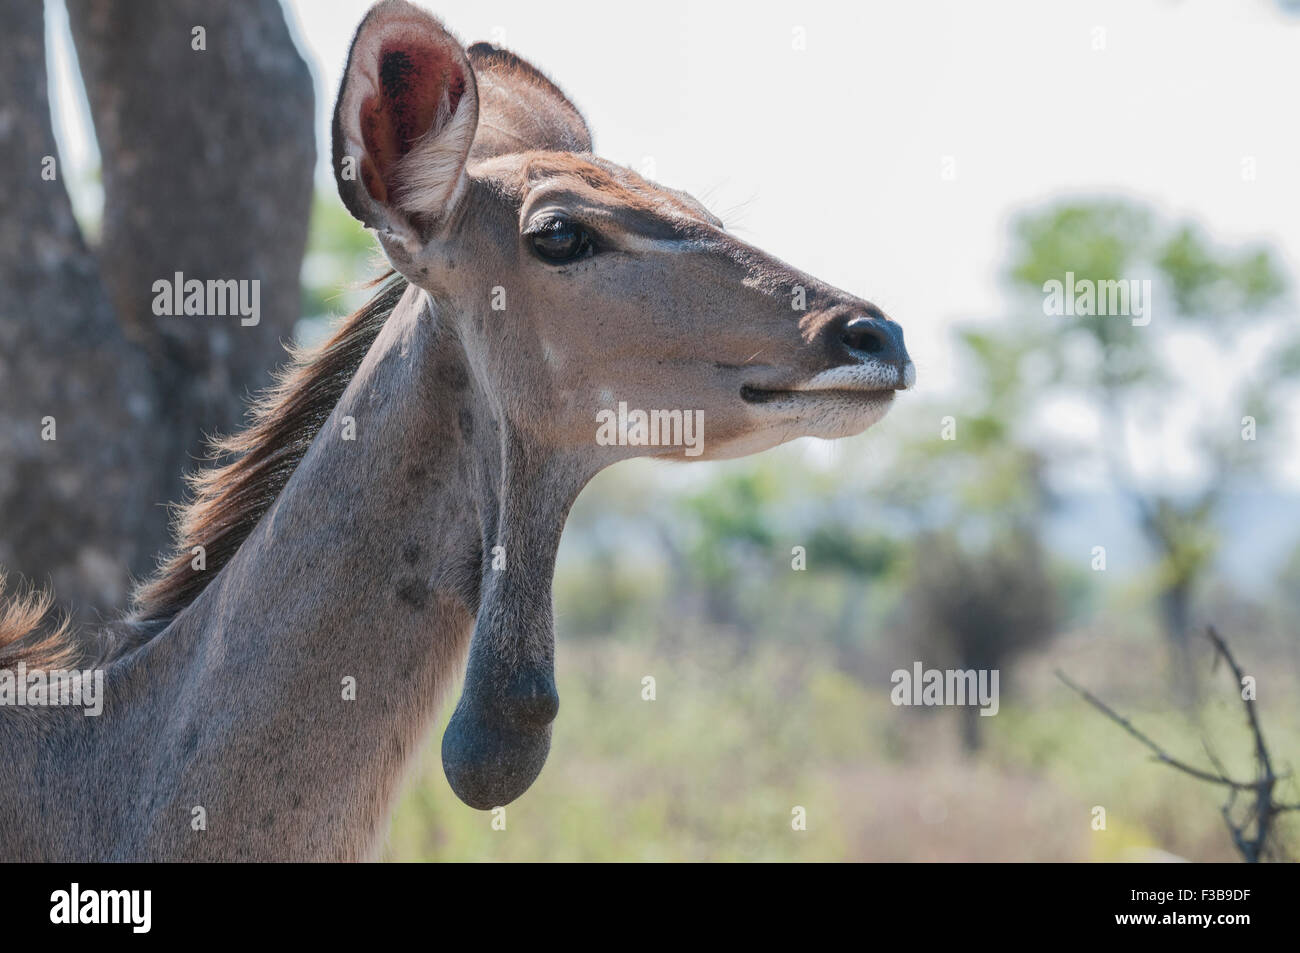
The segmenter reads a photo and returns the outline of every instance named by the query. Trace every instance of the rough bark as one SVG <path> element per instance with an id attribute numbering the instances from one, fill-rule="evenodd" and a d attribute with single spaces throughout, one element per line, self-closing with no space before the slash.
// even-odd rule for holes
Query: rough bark
<path id="1" fill-rule="evenodd" d="M 41 178 L 44 158 L 57 155 L 47 102 L 43 14 L 40 4 L 11 5 L 0 63 L 0 160 L 12 176 L 0 221 L 0 565 L 41 582 L 52 581 L 63 594 L 90 605 L 109 605 L 124 595 L 126 567 L 141 565 L 139 522 L 162 492 L 157 468 L 147 465 L 163 451 L 159 431 L 149 424 L 159 415 L 147 356 L 120 333 L 99 276 L 96 261 L 82 239 L 58 168 L 53 182 Z M 53 418 L 53 440 L 42 439 L 43 419 Z"/>
<path id="2" fill-rule="evenodd" d="M 15 177 L 0 215 L 0 566 L 53 586 L 69 608 L 109 611 L 124 605 L 131 575 L 147 574 L 166 537 L 166 503 L 182 496 L 180 476 L 202 453 L 204 435 L 238 427 L 247 393 L 266 383 L 299 312 L 299 272 L 306 238 L 314 157 L 311 78 L 274 0 L 148 2 L 68 0 L 69 14 L 102 158 L 105 199 L 101 245 L 91 253 L 78 230 L 60 174 L 53 183 L 41 179 L 42 157 L 56 155 L 47 99 L 41 5 L 12 4 L 0 54 L 0 159 Z M 260 322 L 243 327 L 238 316 L 174 317 L 153 314 L 154 282 L 180 272 L 187 278 L 260 281 Z M 57 440 L 41 439 L 44 417 L 55 417 Z M 193 27 L 204 27 L 206 50 L 192 49 Z"/>

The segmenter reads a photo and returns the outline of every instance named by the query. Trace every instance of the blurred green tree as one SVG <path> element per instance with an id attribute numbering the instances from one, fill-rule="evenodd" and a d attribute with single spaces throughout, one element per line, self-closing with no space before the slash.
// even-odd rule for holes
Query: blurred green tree
<path id="1" fill-rule="evenodd" d="M 313 198 L 307 246 L 302 268 L 300 315 L 302 319 L 296 332 L 301 344 L 325 334 L 331 317 L 352 312 L 370 297 L 373 290 L 364 283 L 340 287 L 341 276 L 371 274 L 377 277 L 388 269 L 372 236 L 341 205 L 331 190 L 317 190 Z"/>
<path id="2" fill-rule="evenodd" d="M 1274 426 L 1287 385 L 1300 373 L 1300 339 L 1278 313 L 1287 285 L 1272 252 L 1257 246 L 1217 248 L 1191 223 L 1167 223 L 1152 211 L 1121 199 L 1066 203 L 1024 215 L 1015 224 L 1009 279 L 1026 301 L 1047 295 L 1053 284 L 1101 289 L 1108 282 L 1150 281 L 1151 295 L 1141 316 L 1132 300 L 1126 314 L 1068 314 L 1034 322 L 1052 328 L 1049 336 L 1033 335 L 1048 346 L 1056 390 L 1080 397 L 1099 412 L 1100 454 L 1113 485 L 1130 502 L 1137 525 L 1157 557 L 1156 585 L 1159 619 L 1173 652 L 1176 678 L 1189 700 L 1196 692 L 1188 645 L 1195 594 L 1216 553 L 1215 517 L 1226 489 L 1262 472 L 1284 442 Z M 1259 360 L 1215 360 L 1218 374 L 1234 363 L 1247 363 L 1250 369 L 1237 375 L 1229 398 L 1233 413 L 1207 414 L 1192 427 L 1189 451 L 1198 463 L 1199 476 L 1176 484 L 1137 473 L 1130 434 L 1154 446 L 1170 410 L 1184 407 L 1207 384 L 1169 361 L 1174 335 L 1198 336 L 1214 355 L 1228 356 L 1247 330 L 1271 332 L 1268 353 Z M 1102 311 L 1100 290 L 1093 306 L 1076 309 Z"/>

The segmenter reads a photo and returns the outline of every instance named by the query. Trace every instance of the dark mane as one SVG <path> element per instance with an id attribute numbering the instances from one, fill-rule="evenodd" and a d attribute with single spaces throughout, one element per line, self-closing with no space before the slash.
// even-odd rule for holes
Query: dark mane
<path id="1" fill-rule="evenodd" d="M 284 487 L 351 380 L 376 337 L 407 288 L 407 281 L 390 273 L 378 281 L 389 279 L 368 303 L 346 319 L 324 343 L 309 349 L 290 349 L 291 362 L 277 373 L 275 384 L 255 400 L 248 411 L 249 423 L 241 432 L 212 441 L 211 465 L 187 477 L 192 499 L 177 508 L 173 526 L 174 546 L 153 577 L 137 588 L 133 600 L 133 618 L 140 623 L 169 619 L 195 599 L 239 548 Z M 197 546 L 204 547 L 206 567 L 202 572 L 190 568 Z"/>
<path id="2" fill-rule="evenodd" d="M 276 382 L 248 407 L 248 425 L 233 436 L 213 439 L 210 466 L 187 478 L 192 498 L 175 509 L 172 552 L 160 560 L 159 569 L 135 591 L 130 619 L 107 625 L 98 632 L 77 633 L 63 620 L 42 629 L 54 599 L 47 591 L 20 588 L 6 599 L 0 574 L 0 668 L 12 668 L 21 662 L 30 668 L 51 670 L 90 660 L 103 664 L 158 634 L 173 616 L 190 604 L 236 552 L 283 489 L 329 415 L 407 288 L 407 281 L 390 272 L 377 281 L 383 288 L 315 348 L 290 348 L 290 362 L 276 374 Z M 205 568 L 200 573 L 191 568 L 195 545 L 204 547 Z"/>
<path id="3" fill-rule="evenodd" d="M 70 636 L 67 621 L 58 622 L 47 632 L 41 632 L 42 624 L 49 615 L 53 600 L 49 592 L 20 587 L 10 595 L 5 594 L 5 576 L 0 572 L 0 669 L 13 669 L 22 661 L 29 668 L 56 670 L 72 664 L 79 658 L 81 652 Z"/>
<path id="4" fill-rule="evenodd" d="M 313 348 L 290 348 L 290 362 L 276 374 L 276 383 L 251 404 L 245 430 L 211 442 L 210 466 L 188 477 L 192 498 L 175 509 L 173 550 L 163 557 L 155 574 L 135 590 L 131 618 L 104 626 L 98 631 L 75 632 L 64 620 L 47 624 L 53 599 L 49 592 L 20 588 L 6 598 L 0 573 L 0 668 L 26 667 L 51 670 L 89 661 L 104 664 L 158 634 L 172 617 L 193 601 L 227 563 L 278 496 L 343 393 L 378 334 L 406 290 L 407 281 L 391 272 L 374 282 L 383 286 L 368 303 L 343 321 L 325 342 Z M 195 546 L 205 547 L 205 571 L 191 569 Z"/>

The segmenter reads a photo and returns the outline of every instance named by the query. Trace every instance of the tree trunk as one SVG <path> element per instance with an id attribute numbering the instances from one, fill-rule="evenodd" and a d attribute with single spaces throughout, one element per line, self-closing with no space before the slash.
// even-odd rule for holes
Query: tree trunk
<path id="1" fill-rule="evenodd" d="M 92 255 L 76 226 L 59 167 L 57 181 L 42 180 L 43 157 L 56 155 L 47 101 L 42 6 L 16 3 L 10 11 L 0 64 L 0 158 L 15 176 L 0 224 L 0 565 L 39 581 L 49 580 L 70 608 L 108 610 L 123 606 L 131 575 L 144 575 L 167 538 L 164 503 L 182 496 L 181 471 L 195 465 L 205 435 L 238 427 L 247 393 L 267 383 L 299 312 L 299 274 L 306 238 L 315 151 L 311 78 L 274 0 L 139 2 L 124 0 L 68 0 L 69 14 L 101 153 L 105 199 L 102 244 Z M 187 278 L 259 281 L 260 315 L 257 325 L 244 326 L 239 315 L 172 317 L 153 314 L 154 282 L 179 273 Z M 44 419 L 54 418 L 54 440 L 42 439 Z M 194 28 L 202 26 L 205 50 L 196 50 Z"/>
<path id="2" fill-rule="evenodd" d="M 973 704 L 968 705 L 958 709 L 960 717 L 960 734 L 963 751 L 969 755 L 977 754 L 983 746 L 980 706 Z"/>
<path id="3" fill-rule="evenodd" d="M 1199 685 L 1191 647 L 1191 581 L 1180 580 L 1164 587 L 1159 594 L 1160 616 L 1170 654 L 1170 659 L 1175 695 L 1182 704 L 1193 707 L 1199 699 Z"/>

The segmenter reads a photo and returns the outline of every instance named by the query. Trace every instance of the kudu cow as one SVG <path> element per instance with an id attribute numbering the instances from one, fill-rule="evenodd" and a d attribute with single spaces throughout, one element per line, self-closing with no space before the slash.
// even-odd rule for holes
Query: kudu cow
<path id="1" fill-rule="evenodd" d="M 0 670 L 92 669 L 103 673 L 102 713 L 52 706 L 0 706 L 0 860 L 350 860 L 376 856 L 401 779 L 435 718 L 441 696 L 466 663 L 464 689 L 441 744 L 446 777 L 465 803 L 484 810 L 519 798 L 543 768 L 558 703 L 553 674 L 552 573 L 563 524 L 579 491 L 601 468 L 634 455 L 682 456 L 661 442 L 596 440 L 598 414 L 617 405 L 698 411 L 706 427 L 700 460 L 751 454 L 800 436 L 847 437 L 876 423 L 915 376 L 899 329 L 874 306 L 793 269 L 733 236 L 697 201 L 596 156 L 582 114 L 540 71 L 510 52 L 481 42 L 465 50 L 432 16 L 400 0 L 386 0 L 370 10 L 355 35 L 333 120 L 333 163 L 345 207 L 376 234 L 396 274 L 322 346 L 295 355 L 276 387 L 253 407 L 247 430 L 218 444 L 225 458 L 199 474 L 178 522 L 175 552 L 137 593 L 130 615 L 95 632 L 43 631 L 44 599 L 18 595 L 0 615 Z"/>

